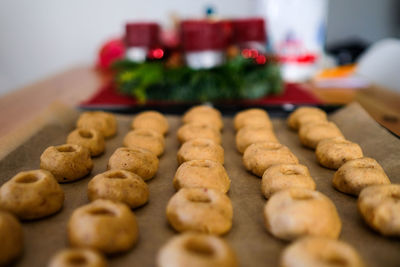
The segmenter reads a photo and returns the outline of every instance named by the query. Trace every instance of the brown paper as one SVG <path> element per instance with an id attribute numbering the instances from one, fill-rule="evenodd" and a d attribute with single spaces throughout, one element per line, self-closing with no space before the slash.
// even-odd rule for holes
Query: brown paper
<path id="1" fill-rule="evenodd" d="M 235 250 L 241 266 L 278 266 L 281 252 L 288 243 L 275 238 L 266 231 L 263 222 L 263 207 L 266 201 L 261 194 L 260 179 L 245 171 L 241 160 L 241 156 L 235 149 L 235 134 L 231 118 L 226 116 L 223 134 L 223 146 L 225 150 L 225 166 L 232 181 L 231 189 L 228 195 L 232 199 L 234 210 L 233 229 L 224 237 Z M 400 266 L 400 239 L 382 237 L 371 229 L 362 221 L 356 206 L 356 198 L 336 191 L 331 184 L 334 171 L 323 168 L 317 164 L 314 152 L 301 146 L 296 133 L 288 130 L 284 120 L 274 118 L 273 123 L 279 140 L 290 148 L 298 157 L 301 163 L 307 165 L 317 185 L 317 189 L 331 198 L 337 207 L 343 223 L 343 227 L 340 239 L 352 244 L 359 252 L 368 266 Z M 166 138 L 166 152 L 161 158 L 158 172 L 155 178 L 149 181 L 150 197 L 149 203 L 143 207 L 133 210 L 138 219 L 140 238 L 135 247 L 129 252 L 109 258 L 110 266 L 155 266 L 155 259 L 158 249 L 177 233 L 166 222 L 165 209 L 168 201 L 175 191 L 172 185 L 172 180 L 177 167 L 176 156 L 179 145 L 176 139 L 176 131 L 180 124 L 179 116 L 167 116 L 172 130 Z M 122 139 L 129 129 L 129 124 L 133 116 L 118 116 L 119 127 L 117 136 L 107 141 L 105 154 L 94 159 L 94 169 L 91 175 L 77 182 L 61 185 L 65 192 L 66 199 L 62 211 L 54 215 L 44 219 L 23 223 L 25 238 L 25 247 L 23 255 L 17 262 L 16 266 L 46 266 L 51 256 L 68 245 L 66 227 L 69 218 L 74 209 L 88 202 L 86 191 L 90 177 L 106 170 L 107 160 L 116 148 L 122 144 Z M 331 115 L 330 119 L 338 125 L 348 139 L 360 144 L 366 156 L 375 158 L 383 167 L 393 183 L 400 183 L 400 140 L 381 127 L 357 104 L 352 104 Z M 67 135 L 73 128 L 78 113 L 74 110 L 64 111 L 58 120 L 50 120 L 33 135 L 0 161 L 1 184 L 20 171 L 39 168 L 39 157 L 46 147 L 64 143 Z"/>

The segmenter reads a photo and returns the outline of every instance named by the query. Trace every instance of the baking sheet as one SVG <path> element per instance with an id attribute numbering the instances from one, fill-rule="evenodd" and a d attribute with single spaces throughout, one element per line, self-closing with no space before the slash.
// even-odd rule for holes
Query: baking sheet
<path id="1" fill-rule="evenodd" d="M 241 160 L 241 156 L 235 149 L 235 134 L 231 117 L 224 117 L 225 128 L 223 132 L 223 146 L 225 150 L 225 166 L 232 181 L 229 196 L 232 200 L 234 209 L 233 229 L 224 237 L 236 251 L 241 266 L 278 266 L 281 250 L 290 243 L 273 238 L 265 229 L 263 222 L 263 207 L 266 202 L 260 191 L 260 179 L 245 171 Z M 274 128 L 279 140 L 290 148 L 303 164 L 307 165 L 317 185 L 317 189 L 331 198 L 335 204 L 343 223 L 341 239 L 351 244 L 357 249 L 368 266 L 400 266 L 400 238 L 384 238 L 367 227 L 357 212 L 356 198 L 338 192 L 330 185 L 334 172 L 318 165 L 313 151 L 301 146 L 296 133 L 288 130 L 284 121 L 280 119 L 273 119 Z M 134 211 L 139 223 L 139 240 L 135 247 L 129 252 L 109 258 L 109 266 L 139 266 L 155 266 L 155 257 L 160 247 L 176 233 L 166 222 L 165 210 L 168 200 L 175 192 L 172 185 L 172 180 L 177 167 L 176 156 L 179 145 L 176 139 L 176 132 L 180 124 L 180 118 L 176 116 L 168 116 L 171 130 L 166 139 L 166 152 L 161 158 L 158 172 L 155 178 L 149 181 L 150 199 L 148 204 Z M 90 178 L 106 169 L 108 159 L 115 149 L 122 144 L 122 139 L 129 130 L 130 121 L 134 116 L 118 116 L 119 134 L 106 142 L 106 153 L 94 160 L 94 168 L 90 176 L 76 182 L 62 185 L 66 198 L 62 211 L 54 215 L 44 219 L 23 223 L 25 238 L 25 249 L 21 258 L 16 262 L 16 266 L 46 266 L 50 257 L 59 250 L 68 246 L 66 226 L 69 218 L 74 209 L 88 202 L 86 191 Z M 383 167 L 393 183 L 400 183 L 400 140 L 376 123 L 359 105 L 354 103 L 329 116 L 343 132 L 347 139 L 359 143 L 363 149 L 365 155 L 376 159 Z M 73 130 L 78 111 L 65 109 L 60 115 L 41 125 L 30 138 L 26 138 L 16 149 L 0 160 L 0 185 L 20 171 L 39 168 L 39 155 L 50 145 L 64 144 L 67 134 Z"/>

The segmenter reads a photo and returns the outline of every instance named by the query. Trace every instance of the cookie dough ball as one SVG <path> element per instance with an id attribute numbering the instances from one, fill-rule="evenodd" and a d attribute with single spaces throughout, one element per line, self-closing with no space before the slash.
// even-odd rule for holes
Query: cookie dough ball
<path id="1" fill-rule="evenodd" d="M 265 110 L 256 108 L 252 109 L 248 109 L 240 112 L 235 115 L 234 120 L 234 126 L 236 131 L 244 127 L 252 126 L 253 127 L 266 127 L 272 129 L 272 124 L 268 114 Z"/>
<path id="2" fill-rule="evenodd" d="M 98 199 L 91 203 L 80 207 L 73 212 L 68 223 L 68 234 L 70 245 L 78 247 L 86 247 L 95 249 L 106 254 L 112 254 L 126 251 L 132 248 L 137 241 L 138 237 L 138 227 L 135 216 L 128 206 L 122 203 L 108 200 Z"/>
<path id="3" fill-rule="evenodd" d="M 246 126 L 248 127 L 243 127 L 237 132 L 236 139 L 236 145 L 237 149 L 240 153 L 244 153 L 244 152 L 248 146 L 255 143 L 264 142 L 274 142 L 279 143 L 279 142 L 275 135 L 273 131 L 270 127 L 263 126 L 259 127 L 255 126 Z"/>
<path id="4" fill-rule="evenodd" d="M 325 139 L 319 142 L 317 146 L 315 151 L 317 160 L 322 166 L 332 169 L 337 169 L 349 160 L 361 158 L 363 157 L 363 153 L 361 147 L 357 144 L 350 141 L 346 140 L 342 137 L 335 137 L 337 138 Z"/>
<path id="5" fill-rule="evenodd" d="M 67 138 L 67 144 L 75 144 L 80 145 L 89 149 L 91 156 L 97 156 L 103 153 L 105 149 L 105 141 L 103 135 L 98 131 L 94 129 L 76 129 L 69 134 Z"/>
<path id="6" fill-rule="evenodd" d="M 193 123 L 188 123 L 179 128 L 178 132 L 177 130 L 177 135 L 178 139 L 181 144 L 193 139 L 200 138 L 205 138 L 213 140 L 216 144 L 221 144 L 221 135 L 220 133 L 215 127 L 203 124 L 199 124 L 195 122 L 191 122 Z"/>
<path id="7" fill-rule="evenodd" d="M 342 241 L 320 237 L 313 237 L 305 237 L 289 245 L 283 252 L 281 258 L 281 266 L 288 267 L 302 267 L 306 266 L 311 267 L 355 267 L 363 267 L 364 265 L 357 251 L 350 245 Z"/>
<path id="8" fill-rule="evenodd" d="M 167 218 L 171 226 L 178 232 L 191 231 L 201 232 L 211 234 L 221 235 L 226 233 L 231 229 L 233 212 L 231 201 L 225 194 L 213 189 L 199 188 L 182 188 L 169 200 L 166 211 Z"/>
<path id="9" fill-rule="evenodd" d="M 285 146 L 281 144 L 273 142 L 261 142 L 250 145 L 245 151 L 243 155 L 243 162 L 246 169 L 256 175 L 261 177 L 267 169 L 273 165 L 280 164 L 298 164 L 298 160 L 296 156 Z"/>
<path id="10" fill-rule="evenodd" d="M 196 122 L 197 124 L 208 125 L 215 128 L 220 132 L 223 128 L 223 123 L 221 113 L 216 109 L 212 107 L 204 105 L 198 105 L 200 106 L 195 106 L 188 110 L 184 115 L 182 119 L 182 120 L 184 124 L 189 123 Z"/>
<path id="11" fill-rule="evenodd" d="M 335 124 L 331 122 L 322 121 L 313 123 L 315 122 L 305 124 L 300 128 L 299 133 L 299 138 L 302 144 L 307 147 L 314 149 L 316 148 L 318 143 L 323 140 L 338 137 L 343 137 L 343 135 L 339 129 Z"/>
<path id="12" fill-rule="evenodd" d="M 193 139 L 188 141 L 184 143 L 178 151 L 177 158 L 179 164 L 183 164 L 181 163 L 192 160 L 212 160 L 218 162 L 222 164 L 224 163 L 224 149 L 219 145 L 209 139 L 202 138 Z"/>
<path id="13" fill-rule="evenodd" d="M 109 160 L 108 165 L 108 169 L 120 169 L 129 171 L 134 173 L 140 176 L 145 181 L 153 178 L 156 173 L 158 169 L 159 161 L 156 155 L 149 151 L 138 147 L 134 148 L 118 148 L 112 155 Z"/>
<path id="14" fill-rule="evenodd" d="M 393 184 L 389 185 L 380 185 L 370 186 L 362 190 L 358 199 L 358 208 L 365 221 L 369 226 L 383 235 L 388 236 L 400 236 L 400 184 Z"/>
<path id="15" fill-rule="evenodd" d="M 54 256 L 52 258 L 49 264 L 49 267 L 70 267 L 74 266 L 91 267 L 106 267 L 107 265 L 106 259 L 102 255 L 96 251 L 91 249 L 85 248 L 68 248 L 70 249 L 65 249 L 59 252 Z"/>
<path id="16" fill-rule="evenodd" d="M 3 185 L 0 189 L 0 206 L 5 209 L 11 212 L 21 219 L 26 219 L 26 220 L 42 218 L 55 213 L 62 208 L 64 200 L 64 193 L 60 186 L 52 174 L 45 170 L 33 170 L 18 173 Z"/>
<path id="17" fill-rule="evenodd" d="M 211 160 L 194 160 L 188 161 L 180 165 L 176 172 L 173 182 L 175 189 L 178 190 L 181 188 L 194 188 L 199 187 L 204 188 L 215 189 L 220 191 L 224 193 L 228 192 L 230 185 L 230 180 L 226 171 L 222 164 Z"/>
<path id="18" fill-rule="evenodd" d="M 342 165 L 335 173 L 333 179 L 333 186 L 339 191 L 358 196 L 362 189 L 372 185 L 390 184 L 390 181 L 383 169 L 375 159 L 369 158 L 365 157 L 365 158 L 351 160 Z"/>
<path id="19" fill-rule="evenodd" d="M 7 266 L 15 259 L 21 254 L 23 247 L 23 232 L 22 227 L 18 220 L 11 214 L 7 212 L 0 210 L 0 239 L 2 243 L 0 247 L 0 266 Z"/>
<path id="20" fill-rule="evenodd" d="M 113 137 L 117 132 L 117 123 L 116 119 L 114 115 L 110 113 L 99 111 L 90 111 L 88 112 L 83 112 L 80 116 L 77 122 L 77 128 L 86 129 L 93 129 L 97 130 L 102 133 L 105 138 Z"/>
<path id="21" fill-rule="evenodd" d="M 133 148 L 137 147 L 149 150 L 157 156 L 163 155 L 165 145 L 164 138 L 162 135 L 155 131 L 150 129 L 139 129 L 128 132 L 123 141 L 124 146 L 129 148 Z"/>
<path id="22" fill-rule="evenodd" d="M 288 125 L 291 129 L 298 130 L 301 126 L 306 124 L 308 123 L 323 122 L 327 121 L 327 116 L 326 112 L 318 108 L 314 107 L 300 107 L 290 114 L 287 121 Z"/>
<path id="23" fill-rule="evenodd" d="M 98 199 L 107 199 L 122 202 L 133 208 L 139 207 L 147 203 L 149 196 L 149 191 L 147 185 L 140 176 L 128 171 L 113 169 L 97 175 L 88 183 L 88 198 L 92 201 Z"/>
<path id="24" fill-rule="evenodd" d="M 216 236 L 199 233 L 184 233 L 170 239 L 160 250 L 157 257 L 157 267 L 168 267 L 172 266 L 177 267 L 185 267 L 189 266 L 194 267 L 234 267 L 238 266 L 236 256 L 234 252 L 230 247 L 223 239 Z"/>
<path id="25" fill-rule="evenodd" d="M 292 188 L 280 191 L 271 196 L 264 209 L 264 217 L 267 230 L 276 237 L 285 240 L 293 240 L 300 237 L 308 235 L 322 236 L 337 239 L 341 230 L 341 222 L 335 206 L 329 198 L 319 192 L 302 188 Z"/>
<path id="26" fill-rule="evenodd" d="M 167 120 L 165 116 L 159 112 L 155 111 L 146 111 L 140 113 L 136 115 L 131 125 L 133 129 L 150 129 L 155 131 L 161 134 L 161 135 L 165 135 L 168 131 L 169 129 L 169 125 Z"/>
<path id="27" fill-rule="evenodd" d="M 50 171 L 54 176 L 59 183 L 74 181 L 83 177 L 89 174 L 93 167 L 93 163 L 91 159 L 89 150 L 83 146 L 72 144 L 66 144 L 58 146 L 51 146 L 46 149 L 42 154 L 40 158 L 40 168 Z"/>
<path id="28" fill-rule="evenodd" d="M 314 181 L 310 175 L 308 168 L 306 166 L 299 164 L 279 164 L 272 166 L 265 171 L 262 177 L 262 181 L 261 188 L 263 195 L 268 199 L 275 193 L 282 190 L 294 187 L 315 190 L 316 186 Z"/>

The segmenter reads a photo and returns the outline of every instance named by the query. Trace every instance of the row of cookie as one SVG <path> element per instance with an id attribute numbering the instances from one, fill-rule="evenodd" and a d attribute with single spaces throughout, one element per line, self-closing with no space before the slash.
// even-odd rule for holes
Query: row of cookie
<path id="1" fill-rule="evenodd" d="M 314 181 L 311 177 L 307 167 L 299 164 L 297 157 L 291 152 L 289 148 L 279 143 L 275 135 L 268 113 L 265 110 L 253 108 L 238 112 L 234 118 L 234 123 L 236 132 L 236 146 L 239 152 L 243 153 L 242 157 L 245 168 L 257 176 L 262 177 L 261 189 L 265 198 L 270 199 L 269 203 L 274 203 L 276 198 L 271 198 L 276 192 L 293 187 L 314 190 L 316 186 Z M 270 205 L 265 207 L 265 216 L 267 228 L 274 235 L 283 239 L 289 239 L 290 233 L 287 237 L 275 229 L 275 224 L 268 223 L 272 219 L 269 209 Z M 279 212 L 276 215 L 284 215 L 284 213 Z M 275 211 L 271 214 L 275 215 Z"/>
<path id="2" fill-rule="evenodd" d="M 357 251 L 349 244 L 343 241 L 337 240 L 341 232 L 342 224 L 335 206 L 329 198 L 320 192 L 299 187 L 293 186 L 289 184 L 283 189 L 273 194 L 267 202 L 264 208 L 264 215 L 265 225 L 268 231 L 277 238 L 294 242 L 286 247 L 281 254 L 281 266 L 333 266 L 332 263 L 335 262 L 342 266 L 342 262 L 347 264 L 344 266 L 364 266 L 363 262 Z M 286 178 L 295 177 L 302 174 L 286 174 Z"/>
<path id="3" fill-rule="evenodd" d="M 107 167 L 109 169 L 123 170 L 131 172 L 141 177 L 145 182 L 155 176 L 158 170 L 159 164 L 159 158 L 164 153 L 165 145 L 164 135 L 168 133 L 169 129 L 169 125 L 167 120 L 164 115 L 156 111 L 145 111 L 136 115 L 131 124 L 132 130 L 127 133 L 123 139 L 123 147 L 117 148 L 109 159 Z"/>
<path id="4" fill-rule="evenodd" d="M 68 239 L 70 244 L 73 248 L 62 250 L 51 258 L 50 266 L 61 266 L 71 264 L 71 259 L 78 258 L 82 261 L 95 264 L 99 266 L 106 266 L 106 260 L 101 253 L 109 254 L 129 250 L 136 242 L 138 235 L 138 230 L 136 218 L 129 206 L 133 207 L 142 205 L 147 202 L 148 194 L 148 189 L 141 177 L 132 172 L 119 169 L 117 165 L 115 169 L 110 157 L 108 167 L 110 170 L 95 176 L 89 181 L 87 193 L 91 203 L 82 206 L 74 210 L 68 222 Z M 85 128 L 93 131 L 93 128 L 99 129 L 101 126 L 107 129 L 110 127 L 110 123 L 102 122 L 98 120 L 87 120 L 93 123 L 92 126 L 89 122 Z M 132 190 L 141 192 L 141 195 L 121 194 L 121 189 L 127 190 L 127 185 L 134 186 Z M 94 114 L 105 114 L 102 112 L 84 112 L 78 120 L 78 124 L 84 118 Z M 113 153 L 114 158 L 118 158 L 117 151 Z M 116 201 L 123 201 L 125 204 Z M 121 231 L 126 232 L 121 235 Z M 109 117 L 115 117 L 110 114 Z"/>
<path id="5" fill-rule="evenodd" d="M 230 267 L 237 266 L 235 255 L 227 243 L 216 235 L 221 235 L 229 231 L 232 225 L 232 205 L 230 200 L 225 194 L 230 188 L 230 180 L 223 165 L 224 161 L 224 149 L 220 146 L 221 140 L 221 132 L 223 125 L 221 115 L 216 109 L 206 106 L 197 106 L 192 108 L 183 115 L 183 125 L 177 132 L 177 136 L 182 145 L 178 152 L 177 160 L 180 165 L 177 170 L 173 182 L 175 189 L 179 190 L 168 202 L 166 211 L 168 221 L 173 228 L 182 234 L 169 240 L 159 251 L 157 262 L 159 267 L 168 266 L 180 267 L 192 265 L 199 266 L 223 266 Z"/>
<path id="6" fill-rule="evenodd" d="M 164 115 L 156 111 L 146 111 L 142 112 L 136 116 L 131 125 L 133 129 L 125 135 L 123 142 L 123 146 L 130 148 L 137 148 L 137 147 L 149 150 L 153 153 L 158 157 L 162 155 L 164 151 L 165 145 L 164 135 L 168 133 L 169 127 L 168 122 Z"/>
<path id="7" fill-rule="evenodd" d="M 144 182 L 154 177 L 157 172 L 159 164 L 158 156 L 162 155 L 165 145 L 164 136 L 168 131 L 169 127 L 167 119 L 161 113 L 154 111 L 146 111 L 136 115 L 131 124 L 132 130 L 126 134 L 123 143 L 125 147 L 121 147 L 115 150 L 109 159 L 107 167 L 109 170 L 94 177 L 88 184 L 88 196 L 90 200 L 101 199 L 107 199 L 124 203 L 131 208 L 136 208 L 147 203 L 149 196 L 148 185 Z"/>
<path id="8" fill-rule="evenodd" d="M 338 129 L 333 133 L 330 131 L 332 123 L 327 122 L 327 117 L 325 112 L 317 108 L 309 107 L 302 107 L 293 112 L 288 119 L 288 125 L 293 129 L 299 129 L 299 136 L 303 144 L 316 143 L 315 152 L 317 160 L 322 166 L 332 169 L 337 170 L 334 175 L 332 181 L 334 188 L 341 192 L 357 196 L 359 195 L 358 202 L 358 208 L 366 223 L 374 229 L 384 235 L 393 236 L 400 236 L 400 223 L 395 223 L 400 219 L 399 210 L 394 211 L 400 197 L 400 185 L 391 183 L 384 170 L 375 159 L 364 157 L 361 147 L 357 144 L 345 139 L 342 134 Z M 386 206 L 387 212 L 377 212 Z"/>
<path id="9" fill-rule="evenodd" d="M 274 132 L 268 113 L 264 110 L 260 109 L 247 109 L 236 114 L 234 118 L 234 123 L 236 131 L 236 146 L 238 151 L 244 155 L 242 157 L 245 168 L 257 176 L 262 177 L 262 192 L 267 199 L 274 193 L 282 189 L 289 184 L 314 190 L 316 185 L 310 175 L 307 167 L 299 164 L 297 157 L 291 152 L 289 148 L 279 143 Z M 286 174 L 303 174 L 297 179 L 285 179 Z"/>
<path id="10" fill-rule="evenodd" d="M 71 182 L 82 178 L 88 175 L 91 171 L 93 167 L 93 163 L 91 157 L 99 156 L 105 151 L 105 139 L 115 136 L 117 132 L 117 122 L 115 116 L 110 113 L 97 111 L 85 112 L 81 114 L 76 123 L 76 129 L 69 134 L 65 144 L 57 146 L 50 146 L 43 152 L 40 158 L 40 168 L 51 172 L 59 183 L 67 182 Z"/>
<path id="11" fill-rule="evenodd" d="M 149 196 L 148 185 L 144 182 L 154 177 L 158 171 L 159 161 L 157 157 L 163 155 L 165 144 L 164 135 L 168 133 L 169 127 L 168 122 L 164 115 L 156 111 L 145 111 L 136 115 L 131 124 L 132 130 L 125 135 L 123 142 L 124 147 L 117 148 L 109 159 L 107 167 L 109 171 L 98 175 L 91 180 L 88 185 L 88 192 L 90 200 L 101 198 L 115 201 L 125 203 L 131 208 L 136 208 L 147 203 Z"/>
<path id="12" fill-rule="evenodd" d="M 327 168 L 337 170 L 332 181 L 333 186 L 339 191 L 358 196 L 362 189 L 371 185 L 390 184 L 390 181 L 383 169 L 374 159 L 365 157 L 361 148 L 358 144 L 345 139 L 342 133 L 334 123 L 327 121 L 327 115 L 323 110 L 313 107 L 302 107 L 295 110 L 288 118 L 288 126 L 294 130 L 298 130 L 299 137 L 302 144 L 310 148 L 315 149 L 316 158 L 319 164 Z"/>
<path id="13" fill-rule="evenodd" d="M 302 144 L 310 148 L 315 149 L 316 158 L 320 165 L 327 168 L 337 170 L 332 181 L 334 187 L 339 191 L 358 196 L 362 189 L 371 185 L 390 184 L 390 181 L 383 169 L 374 159 L 365 157 L 361 148 L 358 144 L 345 139 L 341 132 L 334 123 L 327 121 L 327 115 L 323 110 L 313 107 L 302 107 L 295 110 L 288 118 L 288 126 L 294 130 L 298 130 L 299 137 Z"/>
<path id="14" fill-rule="evenodd" d="M 236 137 L 237 147 L 240 148 L 240 141 L 246 141 L 248 145 L 243 154 L 243 163 L 247 170 L 258 176 L 262 177 L 261 190 L 265 198 L 269 199 L 265 206 L 264 213 L 266 228 L 270 231 L 272 235 L 285 240 L 292 240 L 304 234 L 312 234 L 337 238 L 340 232 L 341 227 L 341 223 L 335 207 L 331 201 L 325 196 L 315 190 L 316 186 L 306 166 L 300 164 L 296 156 L 291 152 L 289 148 L 279 143 L 273 131 L 271 122 L 266 111 L 259 109 L 249 109 L 238 113 L 234 119 L 235 127 L 238 131 Z M 319 211 L 314 214 L 307 215 L 308 219 L 316 223 L 312 225 L 306 225 L 294 211 L 300 209 L 305 209 L 301 212 L 306 213 L 308 208 L 313 211 Z M 303 208 L 297 204 L 304 205 L 305 201 L 297 202 L 300 200 L 313 200 L 308 202 L 311 206 Z M 281 222 L 292 220 L 296 224 L 284 225 L 275 221 Z M 318 220 L 319 216 L 327 218 L 325 221 Z M 240 132 L 254 133 L 240 136 Z M 282 205 L 282 203 L 287 203 L 287 205 Z"/>
<path id="15" fill-rule="evenodd" d="M 0 207 L 3 211 L 0 214 L 0 219 L 2 227 L 0 227 L 0 235 L 7 246 L 1 246 L 0 253 L 0 265 L 7 264 L 18 256 L 22 249 L 23 243 L 22 228 L 19 222 L 13 215 L 22 220 L 30 220 L 39 219 L 48 216 L 57 212 L 62 208 L 65 196 L 63 191 L 58 183 L 74 181 L 85 176 L 91 171 L 93 164 L 90 156 L 96 156 L 104 152 L 105 144 L 104 139 L 112 136 L 116 134 L 117 127 L 115 118 L 111 114 L 100 112 L 88 112 L 82 114 L 79 118 L 76 124 L 77 128 L 68 135 L 66 144 L 59 146 L 52 146 L 46 149 L 42 154 L 40 158 L 40 170 L 34 170 L 21 172 L 17 174 L 1 186 L 0 191 Z"/>
<path id="16" fill-rule="evenodd" d="M 294 154 L 285 146 L 279 143 L 274 132 L 272 124 L 268 114 L 265 110 L 254 108 L 242 111 L 236 114 L 234 118 L 234 125 L 236 132 L 236 147 L 239 152 L 243 154 L 242 157 L 245 168 L 257 176 L 262 177 L 266 169 L 273 165 L 281 163 L 292 164 L 297 164 L 298 160 Z M 271 155 L 264 156 L 269 153 Z"/>
<path id="17" fill-rule="evenodd" d="M 119 148 L 113 153 L 108 162 L 108 171 L 95 176 L 88 184 L 88 197 L 92 202 L 77 209 L 73 213 L 68 224 L 68 231 L 70 244 L 75 247 L 83 247 L 93 249 L 73 249 L 63 250 L 53 257 L 50 266 L 55 267 L 67 263 L 69 259 L 79 257 L 88 263 L 92 263 L 96 266 L 102 266 L 107 263 L 100 253 L 113 254 L 129 250 L 136 244 L 138 237 L 138 227 L 135 215 L 130 209 L 138 207 L 147 203 L 149 196 L 148 186 L 144 181 L 152 178 L 158 170 L 158 160 L 157 156 L 162 154 L 164 149 L 164 139 L 163 134 L 167 134 L 169 126 L 166 118 L 158 112 L 150 111 L 138 114 L 131 123 L 133 129 L 124 137 L 124 145 L 128 147 Z"/>
<path id="18" fill-rule="evenodd" d="M 221 136 L 221 132 L 223 128 L 223 123 L 221 113 L 217 110 L 208 106 L 202 105 L 200 106 L 196 106 L 190 109 L 183 115 L 182 119 L 183 125 L 177 130 L 177 138 L 181 145 L 180 149 L 178 151 L 177 159 L 179 164 L 192 160 L 212 160 L 221 164 L 224 164 L 224 151 L 221 145 L 222 140 Z"/>
<path id="19" fill-rule="evenodd" d="M 224 163 L 224 150 L 221 145 L 222 140 L 221 135 L 221 131 L 223 127 L 222 117 L 219 111 L 209 106 L 195 106 L 186 112 L 182 119 L 183 125 L 177 130 L 177 138 L 181 145 L 177 155 L 177 159 L 179 166 L 176 172 L 173 182 L 175 189 L 200 187 L 219 190 L 223 193 L 228 193 L 230 186 L 230 180 L 223 165 Z"/>
<path id="20" fill-rule="evenodd" d="M 321 193 L 309 189 L 299 188 L 298 179 L 303 176 L 310 177 L 308 170 L 304 169 L 298 169 L 292 173 L 278 172 L 274 174 L 273 167 L 265 172 L 272 172 L 267 175 L 272 178 L 275 175 L 298 181 L 292 184 L 293 188 L 279 192 L 272 196 L 265 207 L 265 219 L 267 227 L 277 221 L 283 223 L 289 221 L 295 221 L 297 225 L 290 227 L 280 227 L 275 223 L 275 230 L 286 232 L 285 234 L 291 234 L 295 233 L 299 239 L 284 250 L 281 256 L 281 264 L 284 266 L 316 266 L 346 263 L 346 266 L 364 266 L 363 262 L 357 251 L 350 245 L 342 241 L 336 240 L 340 234 L 341 224 L 336 208 L 331 200 Z M 318 134 L 318 129 L 311 130 L 307 127 L 302 129 L 302 134 L 300 139 L 305 146 L 312 147 L 315 145 L 315 139 Z M 340 133 L 337 127 L 332 123 L 327 123 L 327 128 L 329 128 L 327 135 L 331 134 L 336 135 Z M 294 122 L 296 128 L 302 123 L 306 124 L 307 119 L 313 119 L 313 116 Z M 282 209 L 282 204 L 292 201 L 292 205 L 288 205 Z M 314 116 L 318 119 L 325 116 L 318 114 Z M 289 116 L 290 125 L 294 123 Z M 287 179 L 285 183 L 291 183 Z M 265 183 L 262 188 L 265 190 Z"/>
<path id="21" fill-rule="evenodd" d="M 224 163 L 224 150 L 221 145 L 221 135 L 220 131 L 223 127 L 222 117 L 219 111 L 209 106 L 195 106 L 189 110 L 184 114 L 182 119 L 183 125 L 178 129 L 177 134 L 178 139 L 182 145 L 178 151 L 177 160 L 180 165 L 177 170 L 173 182 L 174 186 L 178 191 L 169 201 L 167 207 L 167 215 L 169 222 L 176 231 L 181 232 L 190 230 L 220 235 L 224 234 L 230 230 L 232 223 L 232 209 L 231 200 L 224 194 L 230 189 L 230 180 L 223 165 Z"/>
<path id="22" fill-rule="evenodd" d="M 347 255 L 350 263 L 362 263 L 357 253 L 349 245 L 335 240 L 341 232 L 341 222 L 336 209 L 331 200 L 321 193 L 314 190 L 316 186 L 306 166 L 299 164 L 297 157 L 286 146 L 280 145 L 274 134 L 268 114 L 262 109 L 250 109 L 238 113 L 235 117 L 234 121 L 237 132 L 236 145 L 240 153 L 244 147 L 243 161 L 247 170 L 258 176 L 262 176 L 261 190 L 264 196 L 269 199 L 264 208 L 264 219 L 267 230 L 276 237 L 286 240 L 294 240 L 300 238 L 298 241 L 286 248 L 281 257 L 281 266 L 317 266 L 327 261 L 339 253 L 345 253 L 340 255 Z M 324 244 L 328 247 L 326 253 L 326 259 L 321 260 L 321 254 L 319 248 L 313 247 L 319 244 Z M 301 239 L 303 236 L 315 236 Z"/>
<path id="23" fill-rule="evenodd" d="M 86 112 L 82 113 L 77 122 L 77 129 L 70 133 L 67 138 L 67 144 L 77 144 L 86 147 L 90 150 L 92 156 L 100 155 L 104 150 L 104 137 L 107 138 L 114 136 L 117 131 L 117 124 L 114 115 L 104 112 L 97 111 L 93 112 Z M 138 114 L 132 122 L 131 125 L 132 130 L 126 134 L 123 143 L 125 147 L 138 147 L 146 149 L 152 152 L 157 156 L 162 155 L 165 146 L 163 136 L 168 132 L 169 128 L 167 120 L 161 113 L 154 111 L 148 111 Z"/>

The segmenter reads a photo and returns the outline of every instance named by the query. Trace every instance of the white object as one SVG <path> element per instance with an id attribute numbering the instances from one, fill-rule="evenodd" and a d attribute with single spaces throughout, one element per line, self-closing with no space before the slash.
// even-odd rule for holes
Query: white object
<path id="1" fill-rule="evenodd" d="M 390 39 L 385 39 L 374 44 L 359 58 L 356 73 L 373 83 L 393 90 L 400 91 L 400 76 L 399 72 L 400 68 L 400 40 L 392 38 Z"/>
<path id="2" fill-rule="evenodd" d="M 208 50 L 206 51 L 186 52 L 185 57 L 185 58 L 187 65 L 194 69 L 205 69 L 215 67 L 221 65 L 225 62 L 225 55 L 222 51 L 218 50 Z"/>
<path id="3" fill-rule="evenodd" d="M 145 47 L 129 47 L 126 52 L 126 56 L 129 60 L 140 63 L 144 62 L 146 60 L 148 49 Z"/>
<path id="4" fill-rule="evenodd" d="M 266 20 L 269 45 L 272 51 L 277 54 L 282 63 L 282 74 L 285 81 L 294 82 L 301 82 L 311 78 L 318 69 L 318 62 L 323 54 L 323 50 L 325 39 L 328 0 L 259 0 L 259 5 L 258 9 Z"/>

